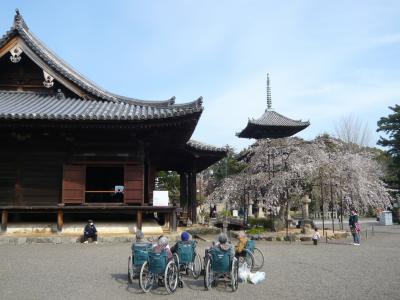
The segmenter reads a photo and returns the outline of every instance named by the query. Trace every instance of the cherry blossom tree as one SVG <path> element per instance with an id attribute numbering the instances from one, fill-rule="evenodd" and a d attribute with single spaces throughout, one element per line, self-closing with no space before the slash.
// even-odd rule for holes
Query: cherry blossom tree
<path id="1" fill-rule="evenodd" d="M 385 184 L 382 180 L 384 173 L 383 169 L 376 159 L 376 152 L 368 148 L 357 146 L 348 147 L 347 143 L 323 134 L 312 141 L 306 141 L 299 138 L 289 138 L 269 140 L 259 140 L 247 149 L 241 160 L 246 163 L 246 167 L 239 173 L 224 179 L 221 183 L 208 197 L 208 201 L 213 203 L 226 202 L 232 207 L 240 205 L 246 197 L 265 210 L 280 211 L 279 215 L 283 220 L 285 208 L 292 205 L 296 206 L 300 205 L 299 201 L 305 194 L 309 194 L 314 202 L 315 209 L 320 210 L 321 199 L 334 199 L 336 204 L 342 200 L 345 212 L 354 207 L 362 213 L 366 212 L 371 208 L 381 207 L 385 208 L 391 205 L 391 197 Z"/>

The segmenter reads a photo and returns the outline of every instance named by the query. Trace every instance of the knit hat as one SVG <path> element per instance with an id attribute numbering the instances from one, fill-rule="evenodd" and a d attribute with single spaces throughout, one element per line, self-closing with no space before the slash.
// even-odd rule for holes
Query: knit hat
<path id="1" fill-rule="evenodd" d="M 183 232 L 182 232 L 181 236 L 181 240 L 184 241 L 188 241 L 190 237 L 189 233 L 185 231 Z"/>
<path id="2" fill-rule="evenodd" d="M 168 238 L 164 236 L 163 236 L 161 237 L 160 237 L 158 241 L 158 245 L 162 247 L 166 247 L 168 244 Z"/>
<path id="3" fill-rule="evenodd" d="M 139 240 L 140 240 L 144 238 L 144 235 L 142 231 L 140 230 L 139 229 L 136 233 L 136 239 Z"/>

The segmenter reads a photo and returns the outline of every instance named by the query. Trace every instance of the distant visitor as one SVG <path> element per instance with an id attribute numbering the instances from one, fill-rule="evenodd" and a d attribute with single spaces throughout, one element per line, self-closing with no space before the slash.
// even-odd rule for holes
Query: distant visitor
<path id="1" fill-rule="evenodd" d="M 88 225 L 87 223 L 84 229 L 83 242 L 84 243 L 88 243 L 89 239 L 91 239 L 96 245 L 97 243 L 97 230 L 94 224 L 93 220 L 88 220 Z"/>

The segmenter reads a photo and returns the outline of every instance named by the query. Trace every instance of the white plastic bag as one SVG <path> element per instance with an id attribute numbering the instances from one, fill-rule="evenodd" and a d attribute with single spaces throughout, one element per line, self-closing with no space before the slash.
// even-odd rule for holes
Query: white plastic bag
<path id="1" fill-rule="evenodd" d="M 250 273 L 249 276 L 249 281 L 254 284 L 256 284 L 264 280 L 265 278 L 265 272 L 261 272 L 257 271 L 256 273 Z"/>
<path id="2" fill-rule="evenodd" d="M 238 272 L 239 278 L 242 282 L 246 282 L 250 274 L 251 274 L 246 262 L 244 262 L 239 268 Z"/>

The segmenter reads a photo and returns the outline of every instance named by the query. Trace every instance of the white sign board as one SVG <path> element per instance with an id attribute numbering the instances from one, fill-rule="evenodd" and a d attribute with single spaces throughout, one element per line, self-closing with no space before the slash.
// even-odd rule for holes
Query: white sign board
<path id="1" fill-rule="evenodd" d="M 115 186 L 115 193 L 123 193 L 124 191 L 124 186 Z"/>
<path id="2" fill-rule="evenodd" d="M 168 206 L 169 204 L 169 200 L 168 191 L 153 191 L 153 206 Z"/>

